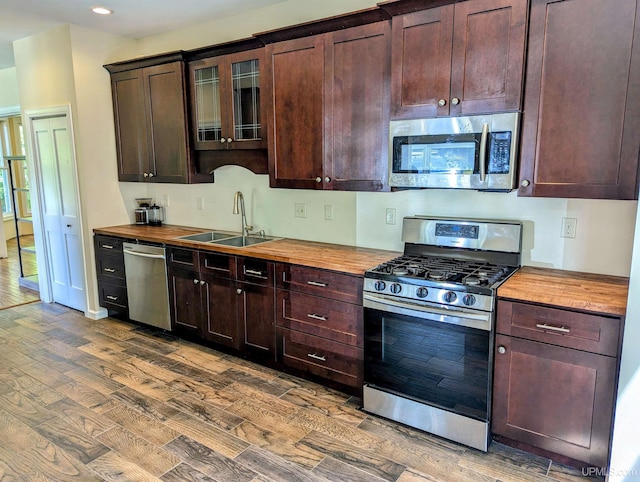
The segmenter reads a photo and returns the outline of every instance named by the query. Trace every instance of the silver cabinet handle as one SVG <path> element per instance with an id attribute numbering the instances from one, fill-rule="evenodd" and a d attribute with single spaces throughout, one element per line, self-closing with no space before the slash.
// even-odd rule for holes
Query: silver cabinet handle
<path id="1" fill-rule="evenodd" d="M 194 285 L 196 285 L 200 282 L 199 281 L 198 279 L 194 279 L 193 281 Z"/>
<path id="2" fill-rule="evenodd" d="M 307 356 L 313 359 L 314 359 L 325 362 L 326 360 L 326 356 L 320 356 L 314 353 L 309 353 Z"/>
<path id="3" fill-rule="evenodd" d="M 223 143 L 227 142 L 226 141 L 226 139 L 225 138 L 221 138 L 220 142 Z"/>
<path id="4" fill-rule="evenodd" d="M 311 313 L 307 314 L 307 317 L 310 318 L 317 320 L 323 321 L 327 321 L 327 318 L 323 316 L 314 313 Z"/>
<path id="5" fill-rule="evenodd" d="M 480 149 L 479 157 L 480 181 L 484 182 L 486 178 L 486 149 L 488 133 L 489 125 L 485 123 L 483 124 L 481 137 L 479 149 Z"/>
<path id="6" fill-rule="evenodd" d="M 446 104 L 447 103 L 445 99 L 441 99 L 438 101 L 438 105 L 441 107 L 444 107 Z"/>
<path id="7" fill-rule="evenodd" d="M 525 179 L 521 181 L 521 186 L 524 187 L 528 187 L 530 185 L 530 181 Z"/>
<path id="8" fill-rule="evenodd" d="M 242 294 L 243 290 L 239 288 L 237 290 L 236 288 L 236 292 L 238 295 Z"/>
<path id="9" fill-rule="evenodd" d="M 117 271 L 116 270 L 112 268 L 105 268 L 102 270 L 109 273 L 113 273 Z"/>
<path id="10" fill-rule="evenodd" d="M 321 183 L 322 182 L 322 178 L 320 177 L 316 177 L 316 181 L 317 183 Z"/>
<path id="11" fill-rule="evenodd" d="M 451 104 L 455 106 L 459 104 L 460 103 L 460 99 L 456 97 L 453 97 L 451 100 Z"/>
<path id="12" fill-rule="evenodd" d="M 327 176 L 326 178 L 325 176 L 325 182 L 327 183 L 331 182 L 331 178 Z"/>
<path id="13" fill-rule="evenodd" d="M 227 138 L 227 142 L 230 143 L 234 140 L 231 138 Z"/>
<path id="14" fill-rule="evenodd" d="M 204 285 L 205 283 L 205 281 L 204 280 L 200 280 L 200 285 Z"/>
<path id="15" fill-rule="evenodd" d="M 310 285 L 320 287 L 327 287 L 327 284 L 325 283 L 313 281 L 307 281 L 307 284 Z"/>
<path id="16" fill-rule="evenodd" d="M 103 244 L 101 247 L 101 248 L 106 249 L 114 249 L 114 246 L 112 245 Z"/>
<path id="17" fill-rule="evenodd" d="M 149 174 L 145 172 L 143 175 L 144 178 L 149 177 Z"/>
<path id="18" fill-rule="evenodd" d="M 546 323 L 542 324 L 536 324 L 536 328 L 552 331 L 563 333 L 570 333 L 570 329 L 563 326 L 559 327 L 551 325 L 547 325 Z"/>
<path id="19" fill-rule="evenodd" d="M 153 173 L 149 173 L 149 177 L 151 178 L 154 177 L 155 174 Z"/>
<path id="20" fill-rule="evenodd" d="M 118 299 L 118 297 L 116 296 L 107 295 L 106 298 L 109 300 L 113 301 L 117 301 Z"/>
<path id="21" fill-rule="evenodd" d="M 252 276 L 256 276 L 264 278 L 265 276 L 263 272 L 261 271 L 249 269 L 245 269 L 245 274 Z"/>

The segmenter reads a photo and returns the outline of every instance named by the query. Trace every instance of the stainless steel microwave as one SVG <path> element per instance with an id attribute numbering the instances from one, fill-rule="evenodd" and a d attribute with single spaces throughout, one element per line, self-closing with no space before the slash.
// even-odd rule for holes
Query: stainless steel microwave
<path id="1" fill-rule="evenodd" d="M 404 188 L 448 188 L 502 191 L 509 191 L 515 189 L 520 116 L 519 112 L 471 116 L 390 121 L 390 170 L 389 187 Z"/>

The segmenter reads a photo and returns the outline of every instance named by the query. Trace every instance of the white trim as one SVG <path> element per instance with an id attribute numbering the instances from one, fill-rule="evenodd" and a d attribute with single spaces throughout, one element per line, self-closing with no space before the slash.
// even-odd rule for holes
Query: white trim
<path id="1" fill-rule="evenodd" d="M 42 182 L 38 175 L 40 169 L 35 166 L 36 159 L 32 153 L 36 152 L 32 129 L 32 121 L 50 117 L 66 117 L 69 127 L 71 160 L 75 172 L 77 213 L 80 226 L 79 231 L 81 238 L 85 299 L 85 316 L 89 315 L 88 283 L 86 265 L 87 254 L 85 248 L 82 209 L 78 176 L 78 170 L 71 104 L 60 106 L 25 110 L 23 114 L 23 126 L 25 130 L 25 147 L 27 151 L 27 159 L 32 185 L 36 187 L 32 191 L 32 210 L 34 238 L 36 248 L 37 268 L 39 273 L 40 289 L 40 294 L 42 301 L 53 302 L 51 282 L 51 274 L 49 270 L 48 258 L 49 254 L 43 236 L 44 230 L 44 222 L 41 216 Z"/>
<path id="2" fill-rule="evenodd" d="M 0 117 L 11 116 L 20 115 L 20 105 L 15 105 L 17 106 L 0 107 Z"/>
<path id="3" fill-rule="evenodd" d="M 93 320 L 97 320 L 105 318 L 109 315 L 107 309 L 100 307 L 97 311 L 95 310 L 87 310 L 85 313 L 85 317 L 86 317 Z"/>

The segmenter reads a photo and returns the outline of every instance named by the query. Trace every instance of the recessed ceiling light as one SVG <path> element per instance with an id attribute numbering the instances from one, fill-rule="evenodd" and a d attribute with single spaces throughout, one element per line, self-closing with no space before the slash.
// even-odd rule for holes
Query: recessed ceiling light
<path id="1" fill-rule="evenodd" d="M 98 6 L 91 8 L 91 11 L 97 14 L 106 15 L 112 14 L 114 12 L 113 11 L 104 7 Z"/>

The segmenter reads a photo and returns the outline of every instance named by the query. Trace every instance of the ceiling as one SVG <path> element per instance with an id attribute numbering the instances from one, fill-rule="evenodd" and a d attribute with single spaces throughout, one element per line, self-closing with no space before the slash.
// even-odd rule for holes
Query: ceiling
<path id="1" fill-rule="evenodd" d="M 140 38 L 205 22 L 212 19 L 234 15 L 253 9 L 279 3 L 284 0 L 45 0 L 0 0 L 0 70 L 14 66 L 13 41 L 65 24 L 73 24 L 100 31 L 131 38 Z M 114 11 L 112 15 L 98 15 L 91 12 L 90 8 L 98 5 L 103 6 Z"/>

